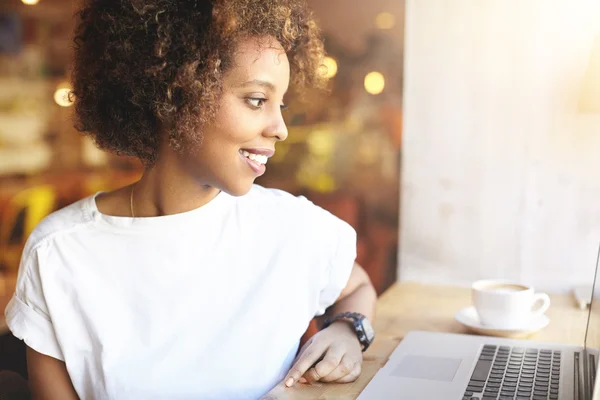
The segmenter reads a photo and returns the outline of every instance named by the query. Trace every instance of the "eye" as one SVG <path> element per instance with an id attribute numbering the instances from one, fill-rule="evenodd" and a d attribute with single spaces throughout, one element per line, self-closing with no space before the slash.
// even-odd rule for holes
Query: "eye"
<path id="1" fill-rule="evenodd" d="M 247 98 L 246 100 L 249 104 L 251 106 L 256 109 L 260 109 L 263 106 L 267 99 L 263 98 Z"/>
<path id="2" fill-rule="evenodd" d="M 288 108 L 288 106 L 284 104 L 283 103 L 280 107 L 281 111 L 287 110 Z"/>

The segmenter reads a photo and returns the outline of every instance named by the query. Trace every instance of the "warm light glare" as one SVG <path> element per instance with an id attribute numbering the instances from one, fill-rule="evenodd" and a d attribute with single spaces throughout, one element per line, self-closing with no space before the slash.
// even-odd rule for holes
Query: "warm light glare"
<path id="1" fill-rule="evenodd" d="M 385 81 L 384 77 L 381 73 L 373 71 L 369 73 L 365 76 L 364 83 L 365 90 L 369 93 L 375 95 L 380 94 L 383 90 L 385 86 Z"/>
<path id="2" fill-rule="evenodd" d="M 34 5 L 38 3 L 40 1 L 38 0 L 22 0 L 23 3 L 27 5 Z"/>
<path id="3" fill-rule="evenodd" d="M 375 23 L 378 28 L 383 30 L 392 29 L 395 24 L 395 19 L 394 15 L 388 12 L 383 12 L 378 14 L 375 20 Z"/>
<path id="4" fill-rule="evenodd" d="M 337 63 L 335 59 L 331 57 L 326 57 L 323 61 L 323 66 L 325 69 L 323 72 L 327 79 L 329 79 L 335 76 L 338 68 Z"/>
<path id="5" fill-rule="evenodd" d="M 54 95 L 54 99 L 57 104 L 62 107 L 68 107 L 72 105 L 74 103 L 69 99 L 69 95 L 71 91 L 71 89 L 67 87 L 60 87 L 55 91 Z"/>

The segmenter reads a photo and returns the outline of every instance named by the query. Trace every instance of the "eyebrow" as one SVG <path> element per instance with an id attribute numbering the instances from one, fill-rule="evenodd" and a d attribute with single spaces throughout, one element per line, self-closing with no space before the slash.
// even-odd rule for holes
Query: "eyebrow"
<path id="1" fill-rule="evenodd" d="M 254 79 L 238 85 L 238 87 L 259 86 L 267 88 L 271 90 L 272 91 L 276 91 L 276 88 L 274 84 L 268 81 L 258 79 Z"/>

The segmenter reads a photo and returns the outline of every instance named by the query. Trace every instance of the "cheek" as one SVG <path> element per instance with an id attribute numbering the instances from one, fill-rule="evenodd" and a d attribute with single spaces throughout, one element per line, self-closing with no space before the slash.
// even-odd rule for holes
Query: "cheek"
<path id="1" fill-rule="evenodd" d="M 229 119 L 223 126 L 221 133 L 223 138 L 234 145 L 238 144 L 242 144 L 250 141 L 261 134 L 259 119 L 253 116 L 248 116 L 247 113 L 241 112 L 237 116 Z"/>
<path id="2" fill-rule="evenodd" d="M 226 146 L 240 146 L 252 141 L 261 134 L 261 124 L 260 113 L 250 109 L 238 97 L 226 95 L 223 99 L 214 121 L 210 128 L 206 130 L 206 142 L 210 141 L 221 147 Z"/>

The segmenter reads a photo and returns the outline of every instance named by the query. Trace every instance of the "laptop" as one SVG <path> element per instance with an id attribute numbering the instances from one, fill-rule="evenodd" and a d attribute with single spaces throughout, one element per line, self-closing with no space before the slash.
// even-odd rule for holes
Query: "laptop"
<path id="1" fill-rule="evenodd" d="M 410 399 L 429 400 L 521 399 L 600 400 L 600 376 L 597 372 L 600 340 L 600 283 L 596 284 L 600 254 L 599 246 L 592 286 L 592 294 L 586 325 L 580 327 L 585 333 L 582 346 L 461 334 L 419 331 L 410 331 L 395 349 L 385 366 L 377 373 L 357 399 L 362 400 Z M 561 324 L 558 319 L 554 323 Z"/>

